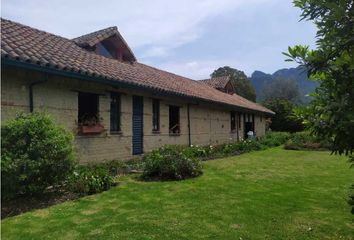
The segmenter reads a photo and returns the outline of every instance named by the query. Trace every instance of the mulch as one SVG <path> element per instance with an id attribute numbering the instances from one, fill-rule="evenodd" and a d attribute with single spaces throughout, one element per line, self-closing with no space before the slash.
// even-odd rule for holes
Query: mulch
<path id="1" fill-rule="evenodd" d="M 15 199 L 9 200 L 2 200 L 1 205 L 1 219 L 3 219 L 21 214 L 30 211 L 37 209 L 41 209 L 67 201 L 76 199 L 80 197 L 80 195 L 63 189 L 54 189 L 50 191 L 39 197 L 19 197 Z"/>

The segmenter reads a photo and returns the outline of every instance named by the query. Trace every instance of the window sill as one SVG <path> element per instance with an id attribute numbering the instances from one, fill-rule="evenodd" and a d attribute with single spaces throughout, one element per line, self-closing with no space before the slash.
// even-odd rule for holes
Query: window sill
<path id="1" fill-rule="evenodd" d="M 123 135 L 123 132 L 121 131 L 110 131 L 110 135 Z"/>
<path id="2" fill-rule="evenodd" d="M 169 133 L 169 136 L 180 136 L 182 134 L 178 133 Z"/>
<path id="3" fill-rule="evenodd" d="M 237 130 L 231 130 L 230 133 L 232 134 L 237 133 Z"/>
<path id="4" fill-rule="evenodd" d="M 160 131 L 158 130 L 152 130 L 152 133 L 155 134 L 160 134 Z"/>

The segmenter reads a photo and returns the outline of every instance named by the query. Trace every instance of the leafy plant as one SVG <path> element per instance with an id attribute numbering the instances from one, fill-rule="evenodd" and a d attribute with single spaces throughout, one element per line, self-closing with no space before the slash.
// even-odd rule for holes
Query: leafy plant
<path id="1" fill-rule="evenodd" d="M 270 125 L 270 127 L 273 131 L 288 132 L 294 132 L 303 131 L 304 127 L 302 119 L 295 114 L 296 107 L 291 101 L 283 99 L 272 99 L 264 102 L 264 106 L 272 110 L 276 113 L 276 115 L 272 117 L 272 121 Z"/>
<path id="2" fill-rule="evenodd" d="M 317 150 L 328 150 L 330 147 L 330 142 L 319 138 L 313 135 L 308 132 L 299 132 L 291 135 L 290 139 L 285 143 L 284 148 L 290 150 L 302 150 L 306 149 Z"/>
<path id="3" fill-rule="evenodd" d="M 294 5 L 302 10 L 302 20 L 309 20 L 314 22 L 318 29 L 316 36 L 317 40 L 317 49 L 311 51 L 308 46 L 303 46 L 299 45 L 288 48 L 288 52 L 283 54 L 288 57 L 287 61 L 294 61 L 308 69 L 307 73 L 310 78 L 318 80 L 320 84 L 313 95 L 313 101 L 303 114 L 309 129 L 318 137 L 332 140 L 332 152 L 339 154 L 352 155 L 354 150 L 354 140 L 353 136 L 354 128 L 354 53 L 354 31 L 353 22 L 354 16 L 353 12 L 354 0 L 340 1 L 318 0 L 294 0 Z M 354 212 L 354 205 L 352 200 L 352 210 Z"/>
<path id="4" fill-rule="evenodd" d="M 35 113 L 31 114 L 20 114 L 14 119 L 1 126 L 1 138 L 2 136 L 1 147 L 2 156 L 1 165 L 1 175 L 2 198 L 11 198 L 21 194 L 28 195 L 39 194 L 45 191 L 47 187 L 59 184 L 66 179 L 73 169 L 76 163 L 73 141 L 73 135 L 62 127 L 56 125 L 48 115 L 43 113 Z"/>
<path id="5" fill-rule="evenodd" d="M 178 180 L 198 176 L 202 174 L 202 165 L 200 159 L 190 157 L 186 155 L 183 151 L 184 147 L 176 145 L 169 145 L 152 151 L 144 157 L 143 173 L 142 176 L 145 179 L 155 179 L 174 180 Z"/>
<path id="6" fill-rule="evenodd" d="M 101 192 L 107 190 L 114 185 L 114 181 L 113 177 L 109 173 L 108 169 L 102 166 L 79 166 L 74 170 L 72 175 L 68 179 L 68 186 L 71 191 L 82 194 L 93 194 Z"/>

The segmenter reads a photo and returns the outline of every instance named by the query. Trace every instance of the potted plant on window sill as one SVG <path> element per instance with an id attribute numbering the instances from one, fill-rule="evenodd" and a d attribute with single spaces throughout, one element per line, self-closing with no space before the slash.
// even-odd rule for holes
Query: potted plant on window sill
<path id="1" fill-rule="evenodd" d="M 91 118 L 86 118 L 81 121 L 78 126 L 79 134 L 85 135 L 94 134 L 99 134 L 105 131 L 104 127 L 100 122 L 98 119 L 98 117 L 89 117 Z"/>

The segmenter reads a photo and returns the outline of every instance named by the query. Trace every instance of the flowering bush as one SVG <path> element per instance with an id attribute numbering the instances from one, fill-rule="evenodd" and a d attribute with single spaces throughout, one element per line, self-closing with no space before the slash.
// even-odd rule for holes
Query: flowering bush
<path id="1" fill-rule="evenodd" d="M 68 179 L 68 186 L 71 191 L 82 194 L 93 194 L 101 192 L 107 190 L 114 185 L 114 180 L 112 176 L 110 176 L 108 168 L 103 167 L 98 165 L 94 166 L 80 166 L 75 169 L 73 173 Z"/>
<path id="2" fill-rule="evenodd" d="M 155 179 L 174 180 L 178 180 L 198 176 L 202 174 L 202 165 L 200 160 L 196 157 L 191 157 L 199 154 L 203 155 L 205 152 L 198 148 L 190 148 L 186 152 L 187 148 L 182 146 L 176 145 L 171 145 L 162 147 L 151 152 L 144 157 L 143 173 L 142 176 L 145 179 Z"/>

